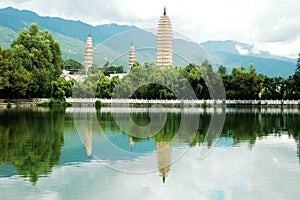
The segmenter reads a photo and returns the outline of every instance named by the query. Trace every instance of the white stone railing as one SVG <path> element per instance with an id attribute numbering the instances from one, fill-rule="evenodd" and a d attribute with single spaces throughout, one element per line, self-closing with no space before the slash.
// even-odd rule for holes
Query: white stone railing
<path id="1" fill-rule="evenodd" d="M 204 105 L 202 104 L 213 105 L 224 105 L 222 104 L 231 105 L 300 105 L 300 100 L 224 100 L 220 99 L 214 100 L 215 99 L 203 100 L 179 100 L 175 99 L 171 100 L 159 100 L 137 99 L 107 99 L 87 98 L 67 98 L 66 101 L 70 103 L 80 103 L 85 104 L 94 103 L 98 100 L 99 100 L 104 104 L 192 104 L 197 104 Z"/>
<path id="2" fill-rule="evenodd" d="M 245 113 L 269 114 L 299 114 L 300 110 L 297 108 L 267 108 L 269 107 L 261 108 L 237 108 L 229 107 L 225 108 L 221 107 L 209 107 L 205 108 L 201 107 L 185 107 L 184 109 L 180 108 L 143 108 L 121 107 L 104 107 L 102 108 L 101 109 L 101 113 L 171 113 L 199 113 L 201 114 L 206 113 L 224 113 L 228 114 Z M 95 113 L 96 109 L 93 107 L 70 107 L 65 111 L 68 113 Z"/>

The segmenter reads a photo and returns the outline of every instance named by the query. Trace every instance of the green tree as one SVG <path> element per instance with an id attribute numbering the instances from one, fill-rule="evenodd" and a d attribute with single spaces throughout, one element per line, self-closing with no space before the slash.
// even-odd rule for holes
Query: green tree
<path id="1" fill-rule="evenodd" d="M 59 78 L 56 80 L 51 82 L 52 89 L 51 90 L 51 97 L 59 99 L 63 99 L 65 98 L 72 97 L 73 88 L 75 84 L 75 80 L 73 79 L 72 79 L 68 81 L 63 78 Z"/>
<path id="2" fill-rule="evenodd" d="M 294 97 L 298 99 L 300 99 L 300 54 L 299 52 L 297 62 L 297 66 L 294 76 L 293 76 L 295 87 L 294 86 L 295 91 L 295 95 Z"/>
<path id="3" fill-rule="evenodd" d="M 294 76 L 290 76 L 286 79 L 285 83 L 286 87 L 285 88 L 285 92 L 284 99 L 296 99 L 300 97 L 297 97 L 297 85 L 295 79 L 295 77 Z"/>
<path id="4" fill-rule="evenodd" d="M 96 97 L 101 98 L 110 98 L 112 93 L 112 89 L 110 84 L 110 80 L 105 76 L 103 75 L 105 74 L 101 74 L 100 77 L 100 78 L 97 85 Z"/>
<path id="5" fill-rule="evenodd" d="M 214 72 L 213 68 L 211 64 L 210 65 L 206 59 L 200 69 L 200 72 L 202 77 L 204 81 L 202 95 L 204 99 L 214 98 L 215 99 L 221 99 L 225 97 L 225 92 L 223 82 L 220 74 L 215 72 Z"/>
<path id="6" fill-rule="evenodd" d="M 282 99 L 284 98 L 285 86 L 285 81 L 283 78 L 279 77 L 275 77 L 269 78 L 271 77 L 264 76 L 264 79 L 262 93 L 261 98 L 264 99 Z"/>
<path id="7" fill-rule="evenodd" d="M 289 76 L 287 80 L 286 78 L 285 84 L 286 82 L 285 86 L 286 84 L 285 92 L 285 96 L 284 94 L 285 99 L 300 99 L 300 54 L 299 52 L 297 62 L 297 66 L 295 72 L 293 76 Z"/>
<path id="8" fill-rule="evenodd" d="M 14 52 L 14 59 L 18 62 L 27 70 L 32 73 L 32 82 L 28 90 L 28 94 L 32 97 L 50 97 L 51 93 L 51 82 L 59 77 L 62 71 L 63 65 L 62 55 L 59 43 L 53 39 L 52 35 L 47 31 L 40 31 L 37 24 L 31 24 L 30 29 L 24 29 L 20 31 L 17 38 L 13 41 L 11 47 Z"/>
<path id="9" fill-rule="evenodd" d="M 125 69 L 123 65 L 119 66 L 111 66 L 104 69 L 104 73 L 107 77 L 109 74 L 124 73 L 124 69 Z"/>
<path id="10" fill-rule="evenodd" d="M 260 94 L 262 90 L 263 86 L 263 76 L 257 74 L 255 69 L 253 65 L 249 64 L 249 72 L 244 68 L 236 68 L 238 67 L 233 68 L 232 74 L 232 78 L 230 83 L 231 85 L 231 90 L 225 90 L 227 91 L 227 95 L 236 99 L 258 99 L 260 98 Z"/>
<path id="11" fill-rule="evenodd" d="M 184 68 L 175 68 L 188 80 L 192 87 L 195 92 L 198 99 L 202 98 L 202 93 L 203 89 L 205 86 L 203 88 L 204 82 L 204 81 L 201 76 L 200 72 L 200 68 L 198 65 L 190 63 Z"/>
<path id="12" fill-rule="evenodd" d="M 297 66 L 296 73 L 297 75 L 300 74 L 300 52 L 298 55 L 297 62 Z"/>
<path id="13" fill-rule="evenodd" d="M 222 75 L 222 76 L 227 75 L 227 68 L 225 66 L 221 65 L 218 70 L 218 73 Z"/>
<path id="14" fill-rule="evenodd" d="M 70 60 L 64 60 L 64 69 L 70 71 L 74 71 L 76 72 L 82 70 L 84 68 L 83 64 L 73 59 L 68 59 Z"/>
<path id="15" fill-rule="evenodd" d="M 206 60 L 205 59 L 201 67 L 195 64 L 191 64 L 191 63 L 183 69 L 177 68 L 188 81 L 194 90 L 198 99 L 222 98 L 226 97 L 225 96 L 223 84 L 223 81 L 219 73 L 214 72 L 212 65 Z"/>
<path id="16" fill-rule="evenodd" d="M 21 63 L 14 59 L 13 60 L 14 55 L 14 51 L 3 49 L 0 45 L 0 96 L 3 98 L 17 98 L 24 97 L 26 96 L 26 92 L 31 82 L 31 73 L 26 70 L 21 64 Z"/>

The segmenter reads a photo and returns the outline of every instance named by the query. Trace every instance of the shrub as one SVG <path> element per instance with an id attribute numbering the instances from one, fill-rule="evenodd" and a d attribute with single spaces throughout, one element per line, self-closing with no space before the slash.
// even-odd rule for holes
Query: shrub
<path id="1" fill-rule="evenodd" d="M 37 104 L 37 106 L 50 108 L 59 107 L 71 107 L 72 105 L 72 104 L 67 102 L 63 102 L 60 100 L 56 100 L 52 99 L 48 102 L 44 102 L 39 104 Z"/>
<path id="2" fill-rule="evenodd" d="M 8 110 L 9 109 L 12 108 L 12 103 L 8 102 L 7 105 Z"/>
<path id="3" fill-rule="evenodd" d="M 96 109 L 100 109 L 102 107 L 101 102 L 100 100 L 96 100 L 95 105 Z"/>

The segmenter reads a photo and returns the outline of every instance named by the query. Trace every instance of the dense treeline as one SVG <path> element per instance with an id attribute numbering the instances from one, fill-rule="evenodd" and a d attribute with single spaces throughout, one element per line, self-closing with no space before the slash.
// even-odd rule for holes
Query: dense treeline
<path id="1" fill-rule="evenodd" d="M 83 82 L 77 83 L 72 79 L 68 81 L 60 76 L 63 68 L 79 74 L 83 69 L 83 65 L 75 60 L 71 60 L 63 61 L 59 43 L 53 39 L 52 35 L 47 31 L 40 31 L 36 24 L 32 24 L 28 30 L 23 29 L 12 43 L 10 49 L 5 49 L 0 46 L 0 98 L 15 98 L 50 97 L 62 99 L 70 96 L 79 97 L 121 98 L 170 99 L 183 98 L 188 99 L 195 98 L 202 99 L 217 98 L 238 99 L 300 99 L 300 53 L 295 74 L 285 79 L 281 77 L 269 77 L 261 74 L 257 74 L 255 67 L 251 64 L 246 69 L 242 67 L 237 67 L 233 68 L 231 73 L 227 72 L 226 67 L 220 66 L 218 72 L 214 71 L 212 66 L 205 60 L 201 66 L 194 64 L 190 64 L 184 68 L 178 67 L 163 69 L 156 67 L 154 63 L 146 63 L 142 65 L 136 62 L 131 70 L 126 77 L 120 80 L 118 77 L 108 78 L 109 73 L 120 73 L 124 72 L 124 66 L 108 66 L 108 63 L 102 68 L 98 68 L 95 64 L 91 70 L 87 79 Z M 188 90 L 193 89 L 193 94 Z"/>
<path id="2" fill-rule="evenodd" d="M 12 43 L 10 49 L 5 49 L 0 46 L 0 98 L 20 98 L 43 97 L 53 97 L 58 98 L 71 96 L 73 81 L 67 81 L 60 77 L 64 63 L 63 64 L 62 55 L 59 43 L 53 39 L 52 35 L 47 31 L 40 31 L 37 24 L 31 24 L 29 30 L 25 29 L 20 31 L 16 39 Z"/>
<path id="3" fill-rule="evenodd" d="M 257 73 L 255 67 L 251 64 L 248 66 L 248 70 L 242 67 L 234 67 L 231 73 L 227 73 L 226 67 L 220 65 L 218 72 L 214 72 L 211 65 L 205 62 L 200 66 L 194 64 L 190 64 L 184 68 L 176 67 L 175 68 L 163 69 L 153 66 L 147 66 L 135 65 L 125 78 L 120 80 L 117 78 L 109 79 L 100 72 L 98 72 L 98 82 L 90 96 L 102 98 L 122 98 L 126 97 L 131 98 L 158 99 L 175 99 L 179 96 L 175 94 L 181 94 L 180 98 L 191 98 L 191 95 L 185 94 L 188 90 L 183 82 L 187 81 L 194 91 L 197 99 L 222 98 L 233 99 L 300 99 L 300 54 L 298 64 L 295 74 L 285 79 L 281 77 L 270 77 Z M 89 78 L 83 85 L 87 87 L 97 80 Z M 225 88 L 226 94 L 222 94 L 222 87 Z M 91 77 L 96 76 L 91 73 Z M 88 91 L 87 88 L 82 91 Z"/>
<path id="4" fill-rule="evenodd" d="M 222 77 L 226 91 L 227 98 L 230 99 L 300 99 L 300 81 L 299 77 L 300 71 L 300 53 L 299 55 L 296 71 L 294 75 L 289 77 L 285 79 L 281 77 L 269 77 L 261 74 L 257 74 L 254 66 L 250 64 L 248 72 L 245 68 L 233 68 L 232 73 L 227 75 L 226 68 L 222 66 L 218 69 Z"/>
<path id="5" fill-rule="evenodd" d="M 108 67 L 104 66 L 103 71 L 104 75 L 107 76 L 110 74 L 123 73 L 124 73 L 125 67 L 121 65 L 122 66 L 110 66 Z"/>
<path id="6" fill-rule="evenodd" d="M 88 76 L 85 80 L 84 82 L 77 82 L 74 87 L 73 90 L 73 97 L 80 98 L 92 98 L 96 97 L 101 98 L 111 98 L 112 93 L 115 87 L 119 80 L 118 77 L 114 77 L 111 79 L 105 76 L 103 72 L 95 65 L 93 65 L 89 71 Z"/>
<path id="7" fill-rule="evenodd" d="M 190 64 L 184 68 L 177 67 L 175 68 L 161 69 L 158 67 L 149 67 L 137 66 L 133 67 L 131 71 L 125 78 L 121 80 L 114 91 L 114 97 L 127 97 L 129 93 L 131 98 L 161 99 L 169 99 L 184 98 L 188 99 L 193 98 L 202 98 L 207 99 L 211 96 L 222 98 L 222 91 L 218 91 L 222 88 L 222 81 L 220 76 L 214 72 L 211 65 L 198 67 L 200 66 Z M 192 88 L 194 94 L 190 93 Z"/>

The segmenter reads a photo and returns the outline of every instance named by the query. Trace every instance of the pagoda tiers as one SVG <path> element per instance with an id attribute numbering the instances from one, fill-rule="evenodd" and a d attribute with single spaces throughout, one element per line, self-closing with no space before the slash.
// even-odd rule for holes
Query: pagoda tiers
<path id="1" fill-rule="evenodd" d="M 158 169 L 160 173 L 161 178 L 162 176 L 163 183 L 165 183 L 165 180 L 170 170 L 172 153 L 172 146 L 171 142 L 163 141 L 159 141 L 156 143 L 157 149 L 157 159 Z"/>
<path id="2" fill-rule="evenodd" d="M 164 8 L 164 12 L 163 16 L 161 16 L 158 24 L 157 35 L 157 66 L 161 67 L 162 68 L 167 68 L 172 66 L 172 40 L 173 38 L 172 27 L 170 19 L 166 14 L 166 8 Z"/>
<path id="3" fill-rule="evenodd" d="M 93 48 L 91 35 L 89 33 L 89 37 L 88 35 L 86 43 L 86 48 L 84 60 L 84 65 L 86 74 L 86 76 L 93 63 Z"/>
<path id="4" fill-rule="evenodd" d="M 131 43 L 129 51 L 129 70 L 130 68 L 130 71 L 133 66 L 135 61 L 136 61 L 135 50 L 133 43 Z"/>

